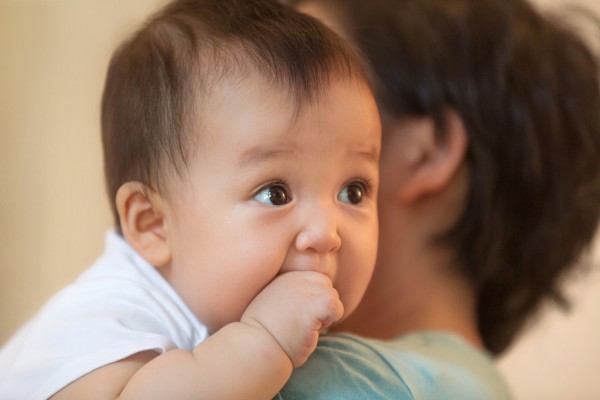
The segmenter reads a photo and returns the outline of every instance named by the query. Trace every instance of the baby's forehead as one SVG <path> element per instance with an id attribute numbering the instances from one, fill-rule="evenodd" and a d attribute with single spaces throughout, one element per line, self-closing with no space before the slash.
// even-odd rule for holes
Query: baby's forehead
<path id="1" fill-rule="evenodd" d="M 315 112 L 322 113 L 339 106 L 340 98 L 332 99 L 332 88 L 343 86 L 360 96 L 372 99 L 373 94 L 367 81 L 361 76 L 343 74 L 333 71 L 325 79 L 321 79 L 314 86 L 312 90 L 303 90 L 292 80 L 275 79 L 271 74 L 265 73 L 257 68 L 245 68 L 244 70 L 230 71 L 226 74 L 221 74 L 209 85 L 199 85 L 196 91 L 195 122 L 205 125 L 220 116 L 223 123 L 232 122 L 226 116 L 235 117 L 246 126 L 277 121 L 284 121 L 291 126 Z"/>
<path id="2" fill-rule="evenodd" d="M 268 141 L 288 146 L 299 140 L 303 140 L 308 134 L 317 145 L 322 137 L 315 135 L 317 131 L 329 131 L 337 129 L 339 125 L 351 130 L 351 125 L 360 121 L 364 114 L 372 115 L 374 100 L 371 90 L 365 82 L 343 76 L 331 76 L 329 81 L 323 82 L 318 91 L 307 97 L 303 97 L 289 87 L 273 81 L 259 73 L 251 75 L 235 76 L 224 79 L 205 93 L 205 97 L 199 103 L 196 118 L 196 132 L 200 141 L 207 145 L 214 141 L 217 136 L 229 136 L 230 140 L 240 142 L 246 138 Z M 343 114 L 345 117 L 332 124 L 332 116 Z M 378 124 L 379 118 L 375 110 L 376 118 L 373 124 Z"/>

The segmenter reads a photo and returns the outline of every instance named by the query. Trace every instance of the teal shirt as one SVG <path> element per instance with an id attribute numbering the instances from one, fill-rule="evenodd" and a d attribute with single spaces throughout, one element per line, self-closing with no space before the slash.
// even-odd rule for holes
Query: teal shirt
<path id="1" fill-rule="evenodd" d="M 350 335 L 323 335 L 315 352 L 303 366 L 295 370 L 290 380 L 275 399 L 282 400 L 312 400 L 419 399 L 501 400 L 510 399 L 510 394 L 491 356 L 473 347 L 455 335 L 438 332 L 426 332 L 401 336 L 389 341 L 366 339 Z"/>

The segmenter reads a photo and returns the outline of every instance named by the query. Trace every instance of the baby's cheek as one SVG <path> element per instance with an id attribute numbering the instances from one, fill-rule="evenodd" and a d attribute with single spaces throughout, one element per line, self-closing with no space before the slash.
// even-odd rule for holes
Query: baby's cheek
<path id="1" fill-rule="evenodd" d="M 348 268 L 340 274 L 339 279 L 335 286 L 338 291 L 340 298 L 344 307 L 344 318 L 351 314 L 356 308 L 364 295 L 372 274 L 372 265 L 374 262 L 368 255 L 361 257 L 356 257 L 349 261 L 350 265 L 346 264 Z"/>

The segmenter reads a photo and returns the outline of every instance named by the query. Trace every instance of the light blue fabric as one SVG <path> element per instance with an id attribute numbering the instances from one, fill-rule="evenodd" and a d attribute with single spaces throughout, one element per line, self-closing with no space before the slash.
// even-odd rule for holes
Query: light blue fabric
<path id="1" fill-rule="evenodd" d="M 323 335 L 315 352 L 303 366 L 295 370 L 291 379 L 275 399 L 281 400 L 313 400 L 418 399 L 502 400 L 510 399 L 509 391 L 496 367 L 491 356 L 473 347 L 455 335 L 439 332 L 425 332 L 406 335 L 387 341 L 364 339 L 350 335 Z"/>

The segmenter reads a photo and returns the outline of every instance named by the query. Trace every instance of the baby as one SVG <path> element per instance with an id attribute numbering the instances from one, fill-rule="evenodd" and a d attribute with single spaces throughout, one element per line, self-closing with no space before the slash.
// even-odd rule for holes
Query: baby
<path id="1" fill-rule="evenodd" d="M 0 398 L 41 399 L 52 398 L 220 398 L 271 399 L 285 383 L 294 368 L 304 363 L 316 345 L 319 332 L 354 311 L 366 288 L 374 266 L 378 231 L 376 209 L 380 131 L 378 111 L 359 58 L 342 40 L 312 19 L 270 0 L 180 0 L 169 3 L 115 51 L 108 70 L 102 105 L 102 131 L 108 192 L 113 202 L 116 228 L 108 233 L 105 252 L 77 281 L 59 293 L 3 347 L 0 357 Z"/>

